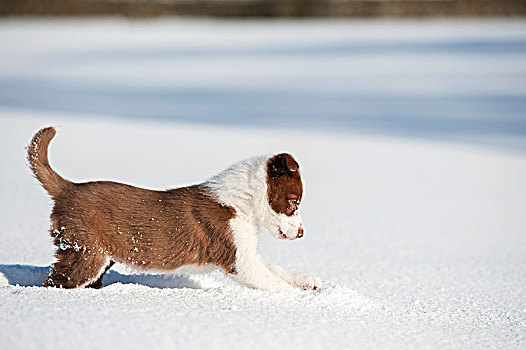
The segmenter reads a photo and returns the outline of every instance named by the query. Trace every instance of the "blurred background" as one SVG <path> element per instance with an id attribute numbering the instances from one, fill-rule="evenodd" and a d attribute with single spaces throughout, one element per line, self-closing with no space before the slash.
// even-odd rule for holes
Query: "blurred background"
<path id="1" fill-rule="evenodd" d="M 497 1 L 487 0 L 4 0 L 0 6 L 0 13 L 12 15 L 118 15 L 146 17 L 180 15 L 203 16 L 240 17 L 371 17 L 432 16 L 513 16 L 526 14 L 526 2 L 519 0 L 501 0 Z"/>
<path id="2" fill-rule="evenodd" d="M 474 143 L 524 151 L 526 128 L 526 2 L 518 0 L 487 1 L 483 0 L 84 0 L 3 0 L 0 6 L 0 107 L 51 111 L 95 116 L 289 128 L 297 128 L 392 135 Z"/>

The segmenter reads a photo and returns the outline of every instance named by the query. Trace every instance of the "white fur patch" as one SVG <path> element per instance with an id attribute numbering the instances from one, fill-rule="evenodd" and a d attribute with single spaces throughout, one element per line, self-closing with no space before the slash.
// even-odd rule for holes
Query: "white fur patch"
<path id="1" fill-rule="evenodd" d="M 228 169 L 219 174 L 203 184 L 215 194 L 220 203 L 233 207 L 236 211 L 237 217 L 242 216 L 249 222 L 265 227 L 277 238 L 281 238 L 280 230 L 290 239 L 296 238 L 299 228 L 303 225 L 299 209 L 295 215 L 288 216 L 282 213 L 276 213 L 269 204 L 268 197 L 267 172 L 267 162 L 270 156 L 261 156 L 247 159 L 237 163 Z"/>
<path id="2" fill-rule="evenodd" d="M 239 162 L 202 185 L 206 187 L 216 196 L 219 203 L 230 206 L 236 210 L 236 217 L 230 220 L 230 225 L 233 232 L 236 249 L 236 274 L 232 276 L 236 281 L 253 288 L 268 290 L 292 290 L 291 284 L 279 276 L 269 268 L 267 264 L 262 261 L 256 251 L 258 240 L 258 226 L 262 226 L 268 229 L 276 238 L 282 238 L 280 232 L 284 233 L 288 239 L 295 239 L 302 224 L 300 213 L 290 216 L 276 213 L 268 203 L 267 176 L 267 162 L 270 157 L 262 156 L 252 158 Z"/>

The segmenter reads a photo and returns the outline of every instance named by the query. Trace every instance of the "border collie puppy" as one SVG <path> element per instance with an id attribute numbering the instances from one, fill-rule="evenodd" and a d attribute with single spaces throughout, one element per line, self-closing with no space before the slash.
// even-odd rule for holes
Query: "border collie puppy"
<path id="1" fill-rule="evenodd" d="M 147 272 L 205 272 L 220 268 L 233 279 L 248 287 L 264 290 L 316 289 L 322 285 L 318 277 L 300 273 L 290 273 L 277 266 L 263 261 L 257 253 L 258 225 L 267 228 L 276 238 L 292 240 L 303 236 L 302 220 L 298 211 L 302 198 L 303 186 L 298 164 L 290 154 L 283 153 L 265 157 L 254 157 L 238 163 L 202 184 L 163 191 L 155 191 L 107 181 L 76 183 L 66 180 L 50 167 L 47 154 L 49 144 L 56 133 L 56 128 L 48 127 L 36 132 L 28 148 L 28 160 L 32 172 L 54 201 L 50 232 L 56 246 L 56 261 L 43 285 L 64 288 L 90 287 L 101 288 L 104 274 L 116 261 Z"/>

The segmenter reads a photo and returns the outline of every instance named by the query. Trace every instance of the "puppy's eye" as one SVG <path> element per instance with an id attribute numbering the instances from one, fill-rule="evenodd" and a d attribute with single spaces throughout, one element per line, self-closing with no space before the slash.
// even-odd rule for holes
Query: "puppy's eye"
<path id="1" fill-rule="evenodd" d="M 300 198 L 295 198 L 297 199 L 290 199 L 287 201 L 291 204 L 299 205 L 300 203 Z"/>
<path id="2" fill-rule="evenodd" d="M 299 199 L 291 199 L 289 200 L 288 201 L 289 205 L 289 209 L 291 212 L 291 214 L 295 214 L 299 207 Z"/>

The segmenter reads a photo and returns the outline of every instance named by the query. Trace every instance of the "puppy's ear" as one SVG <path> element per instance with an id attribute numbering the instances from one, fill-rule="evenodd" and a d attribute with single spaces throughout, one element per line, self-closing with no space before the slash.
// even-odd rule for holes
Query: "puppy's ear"
<path id="1" fill-rule="evenodd" d="M 275 178 L 287 174 L 291 175 L 299 170 L 299 165 L 291 155 L 287 153 L 281 153 L 269 159 L 268 164 L 268 174 L 270 178 Z"/>

